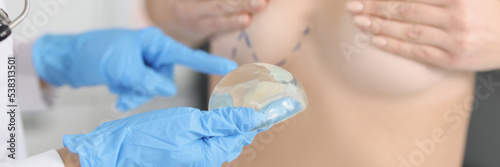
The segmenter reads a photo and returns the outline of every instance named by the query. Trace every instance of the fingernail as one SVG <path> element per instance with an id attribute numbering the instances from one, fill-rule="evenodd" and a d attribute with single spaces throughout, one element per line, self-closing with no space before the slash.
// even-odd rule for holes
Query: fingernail
<path id="1" fill-rule="evenodd" d="M 263 2 L 261 1 L 263 0 L 251 0 L 250 3 L 251 7 L 253 8 L 257 8 L 261 6 Z"/>
<path id="2" fill-rule="evenodd" d="M 364 7 L 362 3 L 358 1 L 349 1 L 351 2 L 347 2 L 346 5 L 347 10 L 351 12 L 358 12 L 362 11 Z"/>
<path id="3" fill-rule="evenodd" d="M 387 45 L 387 40 L 385 38 L 381 37 L 375 37 L 373 38 L 372 39 L 372 43 L 377 46 L 382 47 Z"/>
<path id="4" fill-rule="evenodd" d="M 371 21 L 368 17 L 364 16 L 355 16 L 354 18 L 354 22 L 358 25 L 363 27 L 367 27 L 371 26 L 372 22 Z"/>
<path id="5" fill-rule="evenodd" d="M 237 63 L 233 61 L 231 61 L 231 62 L 227 64 L 227 68 L 228 70 L 226 71 L 230 71 L 228 73 L 239 67 Z"/>
<path id="6" fill-rule="evenodd" d="M 237 22 L 241 24 L 245 24 L 249 22 L 249 17 L 246 15 L 240 15 L 242 16 L 237 16 Z"/>

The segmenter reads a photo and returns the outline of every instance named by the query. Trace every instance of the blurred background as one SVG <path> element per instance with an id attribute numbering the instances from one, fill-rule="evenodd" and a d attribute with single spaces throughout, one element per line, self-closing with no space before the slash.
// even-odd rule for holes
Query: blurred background
<path id="1" fill-rule="evenodd" d="M 55 97 L 52 105 L 48 111 L 34 112 L 23 112 L 23 120 L 29 156 L 44 152 L 50 149 L 63 147 L 62 142 L 62 134 L 74 134 L 87 133 L 94 129 L 102 123 L 142 112 L 173 107 L 188 107 L 205 108 L 206 94 L 205 77 L 182 66 L 177 66 L 175 72 L 175 81 L 178 88 L 178 95 L 172 98 L 157 98 L 138 109 L 127 113 L 120 113 L 113 108 L 117 96 L 110 94 L 106 86 L 74 89 L 67 87 L 58 88 L 53 92 Z M 32 8 L 26 20 L 21 23 L 14 32 L 16 39 L 22 38 L 31 39 L 46 33 L 67 33 L 71 34 L 80 33 L 91 30 L 107 28 L 131 28 L 136 29 L 151 26 L 144 11 L 143 0 L 32 0 Z M 22 11 L 24 2 L 17 0 L 7 0 L 8 12 L 13 18 Z M 50 4 L 52 5 L 40 5 L 40 3 Z"/>
<path id="2" fill-rule="evenodd" d="M 184 67 L 176 67 L 176 83 L 180 92 L 175 98 L 158 98 L 138 109 L 129 113 L 119 113 L 112 108 L 117 96 L 110 94 L 106 87 L 98 87 L 75 89 L 65 87 L 55 90 L 55 100 L 53 105 L 48 111 L 23 113 L 23 118 L 29 155 L 34 155 L 55 148 L 62 148 L 62 135 L 69 134 L 87 133 L 101 124 L 108 121 L 128 116 L 137 113 L 151 110 L 178 106 L 204 108 L 206 104 L 206 77 L 196 73 Z M 19 25 L 22 31 L 15 31 L 15 36 L 29 39 L 49 32 L 66 33 L 78 33 L 90 30 L 114 27 L 135 28 L 148 27 L 150 24 L 146 17 L 142 0 L 33 0 L 32 9 L 25 22 Z M 500 91 L 496 91 L 489 99 L 475 102 L 480 106 L 472 115 L 467 145 L 464 167 L 500 167 Z M 7 4 L 9 13 L 14 16 L 21 12 L 23 4 L 16 0 L 9 0 Z M 500 72 L 490 72 L 478 74 L 486 78 L 493 74 L 493 81 L 500 81 Z M 38 3 L 51 3 L 58 7 L 44 8 Z"/>

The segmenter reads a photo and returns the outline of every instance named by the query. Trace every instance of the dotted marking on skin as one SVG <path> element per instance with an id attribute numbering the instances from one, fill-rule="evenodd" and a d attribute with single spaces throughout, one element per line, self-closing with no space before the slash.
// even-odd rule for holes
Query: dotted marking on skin
<path id="1" fill-rule="evenodd" d="M 251 49 L 252 47 L 252 45 L 248 36 L 249 35 L 245 35 L 245 39 L 244 37 L 245 41 L 245 42 L 247 46 L 247 47 Z"/>
<path id="2" fill-rule="evenodd" d="M 292 51 L 295 52 L 296 52 L 301 49 L 302 45 L 302 42 L 299 41 L 295 46 Z M 311 31 L 309 26 L 303 31 L 303 35 L 305 36 L 309 35 Z"/>
<path id="3" fill-rule="evenodd" d="M 259 59 L 259 57 L 254 53 L 252 53 L 252 56 L 255 62 L 260 62 Z"/>
<path id="4" fill-rule="evenodd" d="M 252 48 L 252 44 L 248 35 L 246 31 L 244 30 L 242 30 L 237 39 L 239 41 L 243 40 L 244 38 L 247 47 L 250 48 Z"/>
<path id="5" fill-rule="evenodd" d="M 241 41 L 246 35 L 247 37 L 246 32 L 245 30 L 242 30 L 239 35 L 237 39 L 239 41 Z"/>
<path id="6" fill-rule="evenodd" d="M 281 61 L 276 64 L 276 66 L 280 66 L 280 67 L 284 65 L 286 63 L 286 59 L 285 59 Z"/>
<path id="7" fill-rule="evenodd" d="M 233 57 L 231 58 L 236 58 L 237 54 L 237 47 L 233 47 L 231 56 Z"/>
<path id="8" fill-rule="evenodd" d="M 307 35 L 310 33 L 310 27 L 308 26 L 304 32 L 304 33 L 302 34 Z"/>
<path id="9" fill-rule="evenodd" d="M 243 40 L 245 41 L 246 46 L 250 49 L 252 49 L 252 44 L 249 36 L 246 30 L 241 30 L 240 34 L 238 35 L 237 40 L 239 42 Z M 292 52 L 296 52 L 302 49 L 302 43 L 303 42 L 299 41 L 292 50 Z M 231 56 L 233 59 L 237 57 L 238 47 L 236 46 L 235 45 L 232 49 Z M 306 36 L 310 34 L 311 33 L 311 29 L 310 26 L 307 26 L 303 32 L 303 35 Z M 256 53 L 252 53 L 251 55 L 254 61 L 256 62 L 260 62 L 260 58 L 258 57 Z M 285 59 L 275 64 L 278 66 L 283 66 L 288 61 Z"/>
<path id="10" fill-rule="evenodd" d="M 294 47 L 293 52 L 295 52 L 301 49 L 302 43 L 300 42 Z"/>

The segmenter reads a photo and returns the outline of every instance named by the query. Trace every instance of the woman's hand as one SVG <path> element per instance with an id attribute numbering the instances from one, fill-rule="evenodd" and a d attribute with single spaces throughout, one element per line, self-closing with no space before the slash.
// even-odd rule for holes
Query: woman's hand
<path id="1" fill-rule="evenodd" d="M 350 0 L 347 5 L 348 10 L 353 14 L 355 23 L 366 33 L 373 35 L 372 41 L 375 46 L 388 52 L 408 58 L 446 68 L 451 69 L 479 71 L 496 69 L 500 68 L 500 0 L 483 0 L 479 1 L 467 0 L 408 0 L 404 1 L 374 0 Z"/>
<path id="2" fill-rule="evenodd" d="M 252 14 L 261 11 L 267 4 L 268 0 L 147 0 L 147 5 L 149 14 L 152 20 L 168 34 L 184 44 L 191 46 L 195 46 L 200 44 L 213 34 L 241 29 L 250 24 Z"/>

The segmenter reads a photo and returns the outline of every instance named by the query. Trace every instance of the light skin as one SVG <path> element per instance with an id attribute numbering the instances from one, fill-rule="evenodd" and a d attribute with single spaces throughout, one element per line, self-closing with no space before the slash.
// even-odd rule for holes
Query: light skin
<path id="1" fill-rule="evenodd" d="M 68 148 L 66 147 L 65 147 L 57 150 L 63 162 L 65 167 L 79 167 L 81 166 L 80 161 L 78 154 L 70 152 Z"/>
<path id="2" fill-rule="evenodd" d="M 268 0 L 184 0 L 147 0 L 147 5 L 148 11 L 154 23 L 164 28 L 165 33 L 168 34 L 178 41 L 184 44 L 192 47 L 196 47 L 202 44 L 215 34 L 220 33 L 237 30 L 241 29 L 249 25 L 252 19 L 252 14 L 259 12 L 265 8 Z"/>
<path id="3" fill-rule="evenodd" d="M 309 104 L 306 110 L 285 123 L 274 126 L 270 131 L 257 136 L 252 145 L 246 147 L 239 158 L 225 166 L 251 167 L 256 166 L 350 166 L 391 167 L 414 159 L 410 158 L 412 152 L 419 149 L 414 140 L 428 139 L 435 127 L 445 129 L 448 140 L 440 144 L 422 166 L 458 167 L 463 154 L 467 123 L 462 123 L 456 130 L 450 131 L 448 125 L 457 125 L 441 118 L 450 116 L 446 110 L 456 104 L 470 106 L 465 102 L 465 97 L 472 94 L 473 74 L 452 72 L 431 68 L 416 62 L 383 52 L 371 46 L 354 24 L 344 7 L 347 0 L 272 0 L 266 10 L 254 16 L 253 22 L 245 31 L 252 44 L 250 47 L 245 40 L 238 40 L 241 33 L 237 32 L 216 36 L 211 41 L 212 53 L 232 58 L 240 64 L 259 62 L 277 64 L 289 71 L 301 82 L 307 94 Z M 216 85 L 219 80 L 214 77 L 211 84 Z M 300 49 L 295 49 L 299 42 L 303 44 Z M 310 26 L 309 36 L 304 31 Z M 237 54 L 233 55 L 233 48 L 237 48 Z M 252 58 L 253 53 L 258 56 L 258 60 Z M 285 59 L 286 63 L 278 63 Z"/>
<path id="4" fill-rule="evenodd" d="M 308 109 L 295 117 L 286 124 L 281 124 L 271 129 L 269 133 L 260 135 L 255 140 L 232 165 L 239 166 L 397 166 L 407 160 L 415 166 L 460 166 L 462 162 L 470 109 L 468 97 L 473 95 L 474 73 L 431 67 L 426 64 L 404 59 L 397 55 L 382 52 L 371 45 L 363 46 L 363 33 L 359 33 L 352 20 L 344 10 L 345 1 L 319 0 L 304 1 L 300 0 L 275 0 L 270 2 L 269 8 L 255 16 L 251 26 L 245 30 L 252 42 L 251 47 L 238 40 L 239 32 L 230 33 L 214 37 L 211 44 L 213 53 L 232 58 L 240 64 L 259 62 L 275 64 L 286 58 L 286 62 L 282 67 L 293 73 L 302 83 L 308 95 L 309 103 Z M 427 156 L 422 164 L 412 157 L 412 153 L 420 151 L 417 143 L 428 139 L 436 129 L 444 129 L 447 141 L 435 145 L 435 149 Z M 348 43 L 353 51 L 352 62 L 344 64 L 344 56 L 338 47 L 340 43 Z M 460 118 L 456 117 L 449 111 L 455 111 L 455 106 L 464 106 L 458 109 Z M 309 36 L 301 35 L 308 25 L 312 28 Z M 298 42 L 302 42 L 302 49 L 295 52 L 292 50 Z M 372 96 L 366 91 L 380 88 L 382 89 Z M 251 59 L 252 52 L 259 56 L 259 60 Z M 494 50 L 484 54 L 495 54 Z M 235 47 L 238 54 L 232 54 Z M 367 85 L 357 86 L 359 82 Z M 458 118 L 450 122 L 449 118 Z M 216 85 L 216 79 L 211 84 Z"/>
<path id="5" fill-rule="evenodd" d="M 500 68 L 500 38 L 500 4 L 499 0 L 484 0 L 480 1 L 460 0 L 422 0 L 402 1 L 374 0 L 351 0 L 347 5 L 348 10 L 353 14 L 353 18 L 359 28 L 365 32 L 372 35 L 372 43 L 378 48 L 393 54 L 425 63 L 448 69 L 474 71 L 484 71 Z M 390 8 L 393 12 L 389 15 L 379 10 Z"/>
<path id="6" fill-rule="evenodd" d="M 423 18 L 414 18 L 415 20 L 408 19 L 411 15 L 398 16 L 394 16 L 389 19 L 390 24 L 386 31 L 382 29 L 378 31 L 363 23 L 359 17 L 355 18 L 358 25 L 364 31 L 375 35 L 372 40 L 376 47 L 391 53 L 425 63 L 445 68 L 472 71 L 477 71 L 493 69 L 500 67 L 500 58 L 495 58 L 496 48 L 500 44 L 497 40 L 500 38 L 493 36 L 498 33 L 493 30 L 500 30 L 495 23 L 488 22 L 478 23 L 476 19 L 474 22 L 467 22 L 466 17 L 457 17 L 457 19 L 463 19 L 459 26 L 456 22 L 452 22 L 448 27 L 442 27 L 436 28 L 437 25 L 433 25 L 424 18 L 438 18 L 429 16 L 437 16 L 426 9 L 425 11 L 415 16 Z M 475 9 L 482 9 L 474 12 L 476 13 L 468 13 L 473 11 L 460 8 L 457 4 L 465 5 L 461 3 L 453 4 L 433 4 L 447 1 L 418 0 L 417 5 L 413 6 L 410 10 L 417 8 L 421 5 L 426 6 L 440 6 L 448 16 L 450 12 L 474 14 L 471 18 L 476 18 L 478 17 L 493 20 L 500 15 L 490 17 L 496 10 L 485 10 L 481 7 Z M 177 36 L 187 40 L 191 46 L 195 46 L 217 32 L 221 32 L 234 30 L 233 28 L 229 28 L 222 31 L 216 31 L 194 38 L 183 36 Z M 70 152 L 66 148 L 58 150 L 66 166 L 75 165 L 80 165 L 73 162 L 78 155 Z M 365 10 L 369 10 L 370 5 L 363 4 L 362 11 L 351 11 L 355 16 L 365 17 L 365 23 L 367 19 L 373 23 L 377 22 L 377 14 L 365 13 Z M 492 1 L 487 1 L 490 3 L 466 2 L 465 6 L 461 7 L 469 7 L 472 5 L 482 5 L 492 7 L 500 7 L 500 5 L 494 6 Z M 433 33 L 428 27 L 440 30 L 444 36 L 439 36 Z M 478 38 L 485 41 L 481 43 L 466 41 L 472 39 L 478 40 Z M 371 1 L 371 4 L 383 3 L 383 1 Z M 470 24 L 474 25 L 472 31 L 464 26 L 470 26 Z M 434 20 L 435 24 L 442 24 L 443 20 L 438 21 Z M 389 30 L 406 30 L 410 28 L 409 32 Z M 429 41 L 419 41 L 419 39 L 429 39 Z M 424 37 L 431 32 L 429 38 Z M 419 27 L 418 31 L 413 27 Z M 164 31 L 169 32 L 167 27 Z M 175 32 L 182 34 L 186 32 Z M 207 26 L 200 24 L 201 27 Z M 370 6 L 376 8 L 378 6 Z"/>

